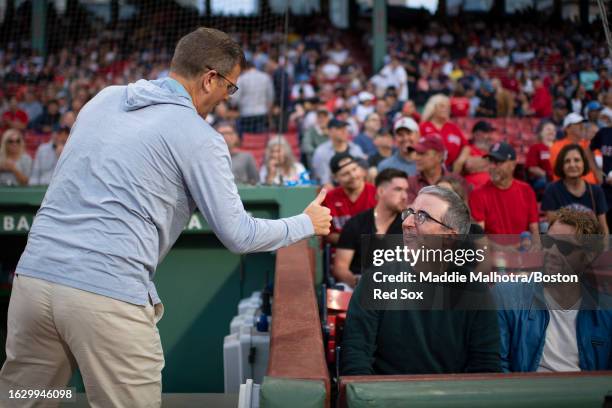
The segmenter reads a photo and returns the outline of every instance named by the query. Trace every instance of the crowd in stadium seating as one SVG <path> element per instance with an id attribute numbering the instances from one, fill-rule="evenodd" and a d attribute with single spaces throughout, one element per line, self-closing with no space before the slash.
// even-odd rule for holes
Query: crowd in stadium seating
<path id="1" fill-rule="evenodd" d="M 426 28 L 391 29 L 388 37 L 389 55 L 385 66 L 369 78 L 346 39 L 333 31 L 302 36 L 289 35 L 287 49 L 280 55 L 281 36 L 269 33 L 233 34 L 244 45 L 249 64 L 237 82 L 237 91 L 227 103 L 221 103 L 207 119 L 225 135 L 235 160 L 234 169 L 237 181 L 252 184 L 295 185 L 318 183 L 330 187 L 342 183 L 329 164 L 336 153 L 348 153 L 365 171 L 366 182 L 373 182 L 378 171 L 395 167 L 410 176 L 411 197 L 415 196 L 421 186 L 436 184 L 443 177 L 460 177 L 476 217 L 488 232 L 536 232 L 537 212 L 535 201 L 513 174 L 517 163 L 521 165 L 516 175 L 530 185 L 539 200 L 554 193 L 548 183 L 559 179 L 552 170 L 557 156 L 565 145 L 579 143 L 585 151 L 583 167 L 589 170 L 585 183 L 562 191 L 571 199 L 593 209 L 603 223 L 612 195 L 609 182 L 610 162 L 607 132 L 597 132 L 612 125 L 612 95 L 608 76 L 612 66 L 600 36 L 583 34 L 570 24 L 561 29 L 542 28 L 532 24 L 504 25 L 495 30 L 480 22 L 470 23 L 468 30 L 457 22 L 444 25 L 433 22 Z M 32 169 L 52 169 L 61 152 L 63 135 L 72 125 L 82 106 L 103 87 L 135 81 L 142 77 L 152 79 L 166 76 L 171 52 L 153 32 L 150 43 L 137 52 L 119 47 L 118 32 L 106 31 L 95 38 L 84 39 L 49 56 L 46 60 L 9 46 L 0 53 L 1 132 L 12 130 L 3 137 L 0 177 L 4 185 L 45 184 L 50 178 L 31 174 Z M 481 188 L 497 194 L 507 182 L 513 187 L 504 192 L 525 205 L 529 223 L 506 221 L 514 227 L 495 227 L 499 214 L 483 214 L 478 207 L 490 208 Z M 499 149 L 502 140 L 501 151 L 508 153 L 509 164 L 495 158 L 494 148 Z M 141 34 L 134 43 L 146 44 Z M 599 148 L 589 149 L 592 139 Z M 533 135 L 537 125 L 539 141 Z M 514 192 L 514 185 L 526 193 Z M 27 159 L 36 155 L 33 165 Z M 416 108 L 424 104 L 421 114 Z"/>

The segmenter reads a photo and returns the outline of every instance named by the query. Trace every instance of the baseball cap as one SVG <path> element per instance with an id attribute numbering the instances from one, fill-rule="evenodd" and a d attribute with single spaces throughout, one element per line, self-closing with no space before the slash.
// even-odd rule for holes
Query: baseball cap
<path id="1" fill-rule="evenodd" d="M 394 129 L 394 133 L 396 133 L 399 129 L 404 128 L 409 130 L 413 132 L 418 132 L 419 130 L 419 126 L 414 119 L 413 119 L 409 117 L 404 117 L 395 122 Z"/>
<path id="2" fill-rule="evenodd" d="M 612 120 L 612 109 L 606 107 L 601 111 L 600 115 L 602 116 L 605 116 Z"/>
<path id="3" fill-rule="evenodd" d="M 369 92 L 365 91 L 363 91 L 358 94 L 358 98 L 360 102 L 362 102 L 371 101 L 375 99 L 374 95 Z"/>
<path id="4" fill-rule="evenodd" d="M 338 116 L 338 115 L 350 113 L 348 109 L 343 108 L 339 108 L 334 111 L 334 115 Z"/>
<path id="5" fill-rule="evenodd" d="M 594 111 L 598 111 L 603 109 L 603 107 L 601 103 L 597 101 L 590 101 L 586 106 L 586 111 L 589 112 Z"/>
<path id="6" fill-rule="evenodd" d="M 472 129 L 472 133 L 474 133 L 478 131 L 485 132 L 491 132 L 496 130 L 489 122 L 482 120 L 477 122 L 476 122 Z"/>
<path id="7" fill-rule="evenodd" d="M 442 140 L 439 136 L 435 135 L 428 135 L 430 136 L 420 138 L 418 143 L 414 146 L 414 150 L 418 153 L 424 153 L 429 150 L 433 150 L 441 153 L 447 151 Z"/>
<path id="8" fill-rule="evenodd" d="M 335 174 L 340 170 L 348 165 L 352 163 L 357 163 L 354 157 L 347 152 L 343 152 L 341 153 L 337 153 L 331 158 L 330 163 L 330 168 L 333 174 Z"/>
<path id="9" fill-rule="evenodd" d="M 572 112 L 567 115 L 564 119 L 563 124 L 563 129 L 565 129 L 570 126 L 576 124 L 583 123 L 585 120 L 581 115 L 574 112 Z"/>
<path id="10" fill-rule="evenodd" d="M 348 123 L 344 121 L 340 120 L 336 118 L 332 118 L 329 122 L 328 124 L 328 128 L 343 128 L 349 125 L 348 124 Z"/>
<path id="11" fill-rule="evenodd" d="M 488 154 L 484 157 L 490 157 L 496 160 L 501 161 L 516 160 L 516 153 L 513 147 L 509 144 L 505 142 L 498 142 L 493 145 L 490 149 Z"/>

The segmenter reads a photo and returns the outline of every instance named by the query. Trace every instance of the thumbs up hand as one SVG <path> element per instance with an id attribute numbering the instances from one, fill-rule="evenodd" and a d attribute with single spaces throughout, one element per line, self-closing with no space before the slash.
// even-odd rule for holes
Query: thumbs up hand
<path id="1" fill-rule="evenodd" d="M 330 214 L 330 209 L 321 205 L 325 198 L 327 191 L 323 188 L 316 198 L 308 205 L 304 211 L 304 214 L 308 215 L 314 227 L 315 235 L 327 236 L 330 232 L 332 218 Z"/>

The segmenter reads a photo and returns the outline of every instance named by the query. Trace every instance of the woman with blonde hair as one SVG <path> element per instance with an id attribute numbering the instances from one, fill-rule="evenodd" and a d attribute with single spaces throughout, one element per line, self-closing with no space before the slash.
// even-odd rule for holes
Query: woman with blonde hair
<path id="1" fill-rule="evenodd" d="M 310 180 L 308 173 L 302 164 L 296 161 L 289 144 L 285 138 L 281 135 L 274 135 L 269 140 L 265 152 L 264 163 L 260 170 L 260 181 L 262 184 L 275 185 L 286 185 L 291 186 L 303 184 L 308 184 Z"/>
<path id="2" fill-rule="evenodd" d="M 460 168 L 453 168 L 453 164 L 464 149 L 469 151 L 468 143 L 460 128 L 450 121 L 450 99 L 445 95 L 441 94 L 437 94 L 430 97 L 424 108 L 420 130 L 421 136 L 437 135 L 442 138 L 447 151 L 447 155 L 445 163 L 448 169 L 458 173 Z"/>
<path id="3" fill-rule="evenodd" d="M 32 160 L 25 150 L 25 143 L 21 131 L 14 129 L 8 129 L 3 133 L 0 145 L 0 185 L 7 185 L 11 186 L 22 185 L 27 185 L 31 174 Z"/>

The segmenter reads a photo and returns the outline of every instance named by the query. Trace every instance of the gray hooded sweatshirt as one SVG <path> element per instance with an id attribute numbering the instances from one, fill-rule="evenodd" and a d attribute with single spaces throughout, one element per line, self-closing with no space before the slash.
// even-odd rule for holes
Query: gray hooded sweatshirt
<path id="1" fill-rule="evenodd" d="M 16 273 L 45 280 L 140 305 L 147 304 L 150 295 L 154 303 L 160 302 L 152 281 L 156 268 L 180 235 L 196 206 L 220 240 L 231 251 L 239 253 L 273 250 L 313 235 L 314 229 L 308 216 L 303 214 L 281 220 L 266 220 L 253 218 L 245 211 L 233 179 L 230 154 L 223 138 L 198 115 L 186 90 L 175 80 L 167 78 L 155 81 L 142 80 L 127 86 L 111 86 L 102 91 L 84 106 L 77 119 L 31 229 L 26 248 L 18 264 Z"/>

